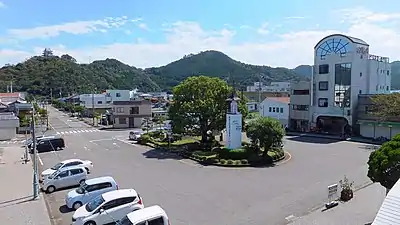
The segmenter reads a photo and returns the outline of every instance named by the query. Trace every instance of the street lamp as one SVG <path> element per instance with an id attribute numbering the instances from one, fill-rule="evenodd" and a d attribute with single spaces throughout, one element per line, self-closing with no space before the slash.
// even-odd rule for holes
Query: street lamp
<path id="1" fill-rule="evenodd" d="M 32 144 L 32 148 L 34 155 L 33 165 L 34 169 L 33 180 L 33 199 L 38 199 L 39 197 L 39 191 L 38 172 L 38 161 L 36 145 L 35 126 L 35 110 L 33 106 L 32 108 L 32 130 L 32 139 L 33 143 Z"/>

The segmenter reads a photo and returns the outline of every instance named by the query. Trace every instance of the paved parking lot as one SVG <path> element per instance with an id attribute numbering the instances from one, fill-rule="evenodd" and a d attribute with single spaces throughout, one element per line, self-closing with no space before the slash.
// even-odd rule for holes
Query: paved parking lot
<path id="1" fill-rule="evenodd" d="M 292 156 L 291 160 L 278 166 L 267 168 L 255 168 L 233 169 L 209 167 L 203 167 L 186 160 L 180 160 L 171 155 L 164 155 L 148 148 L 132 144 L 127 141 L 127 131 L 105 131 L 93 133 L 84 133 L 77 135 L 65 135 L 67 146 L 65 150 L 54 153 L 41 153 L 40 158 L 44 169 L 49 167 L 61 160 L 71 158 L 90 159 L 94 164 L 94 169 L 90 177 L 109 175 L 113 176 L 119 184 L 120 188 L 134 188 L 140 193 L 144 200 L 145 205 L 149 206 L 155 204 L 161 205 L 168 213 L 172 224 L 176 225 L 237 224 L 285 224 L 290 221 L 284 219 L 302 216 L 325 203 L 327 196 L 327 186 L 338 182 L 345 175 L 355 182 L 356 186 L 370 182 L 366 175 L 367 167 L 366 163 L 371 149 L 364 145 L 355 143 L 326 141 L 322 143 L 323 139 L 288 137 L 285 142 L 285 147 Z M 68 190 L 64 190 L 46 196 L 54 224 L 61 225 L 71 224 L 72 212 L 64 212 L 64 198 Z M 57 117 L 53 117 L 52 121 L 57 124 Z"/>

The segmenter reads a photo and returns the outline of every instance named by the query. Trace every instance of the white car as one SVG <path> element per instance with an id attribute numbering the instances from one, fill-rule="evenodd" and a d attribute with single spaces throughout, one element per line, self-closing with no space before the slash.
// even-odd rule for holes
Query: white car
<path id="1" fill-rule="evenodd" d="M 52 167 L 43 171 L 41 174 L 41 176 L 40 180 L 42 181 L 46 179 L 49 176 L 57 171 L 61 170 L 61 169 L 73 166 L 77 166 L 84 167 L 89 174 L 92 169 L 93 169 L 93 164 L 92 162 L 88 160 L 74 159 L 67 159 L 69 160 L 60 161 L 62 162 L 58 163 Z"/>
<path id="2" fill-rule="evenodd" d="M 127 215 L 127 214 L 136 210 L 143 209 L 144 207 L 142 199 L 137 192 L 133 189 L 122 189 L 108 192 L 100 195 L 86 204 L 76 210 L 72 218 L 73 225 L 90 225 L 109 224 L 114 223 L 120 220 Z"/>
<path id="3" fill-rule="evenodd" d="M 58 189 L 63 188 L 81 185 L 83 185 L 85 181 L 87 178 L 87 174 L 86 170 L 82 167 L 78 166 L 75 166 L 71 167 L 67 167 L 60 170 L 47 177 L 43 182 L 42 186 L 42 190 L 46 191 L 47 193 L 51 193 Z"/>
<path id="4" fill-rule="evenodd" d="M 137 210 L 128 214 L 123 218 L 119 221 L 119 225 L 170 225 L 170 223 L 168 217 L 166 213 L 160 206 L 156 205 L 148 207 L 147 207 L 143 209 Z"/>
<path id="5" fill-rule="evenodd" d="M 140 139 L 141 135 L 140 131 L 131 131 L 129 134 L 129 140 L 133 140 L 136 141 Z"/>

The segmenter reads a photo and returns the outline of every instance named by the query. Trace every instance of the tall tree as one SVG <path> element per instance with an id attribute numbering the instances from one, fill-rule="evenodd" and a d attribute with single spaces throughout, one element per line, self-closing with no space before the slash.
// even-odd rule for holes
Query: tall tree
<path id="1" fill-rule="evenodd" d="M 399 117 L 400 115 L 400 93 L 393 93 L 391 94 L 382 94 L 371 97 L 372 102 L 374 103 L 374 107 L 373 111 L 375 115 L 376 115 L 384 120 L 387 120 L 394 117 Z"/>
<path id="2" fill-rule="evenodd" d="M 188 78 L 173 89 L 174 100 L 169 109 L 169 117 L 172 121 L 173 133 L 182 133 L 190 131 L 196 131 L 201 134 L 203 143 L 208 140 L 208 131 L 220 131 L 225 128 L 226 118 L 226 114 L 228 107 L 228 103 L 226 100 L 234 88 L 229 87 L 227 83 L 221 79 L 203 76 L 196 76 Z M 239 101 L 239 111 L 243 114 L 243 118 L 246 118 L 248 112 L 245 104 L 245 100 Z"/>
<path id="3" fill-rule="evenodd" d="M 45 48 L 42 54 L 43 57 L 50 57 L 54 56 L 53 51 L 49 48 Z"/>
<path id="4" fill-rule="evenodd" d="M 385 143 L 377 150 L 371 153 L 368 162 L 368 177 L 374 182 L 378 182 L 387 189 L 391 189 L 394 185 L 400 178 L 400 134 L 397 134 L 392 140 Z"/>
<path id="5" fill-rule="evenodd" d="M 258 117 L 250 122 L 247 127 L 246 133 L 248 137 L 252 140 L 253 144 L 258 145 L 262 148 L 264 148 L 263 154 L 264 158 L 273 145 L 278 146 L 282 143 L 282 140 L 285 134 L 285 130 L 284 129 L 279 121 L 273 118 L 265 117 Z"/>

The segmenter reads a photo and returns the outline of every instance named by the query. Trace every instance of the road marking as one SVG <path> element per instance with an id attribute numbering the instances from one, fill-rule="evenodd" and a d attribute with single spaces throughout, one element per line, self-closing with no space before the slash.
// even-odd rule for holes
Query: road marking
<path id="1" fill-rule="evenodd" d="M 41 165 L 42 167 L 44 165 L 42 160 L 39 155 L 37 155 L 39 162 Z"/>
<path id="2" fill-rule="evenodd" d="M 87 151 L 90 151 L 90 149 L 85 146 L 84 145 L 84 149 Z"/>
<path id="3" fill-rule="evenodd" d="M 72 131 L 73 133 L 77 133 L 77 131 Z"/>
<path id="4" fill-rule="evenodd" d="M 56 134 L 58 135 L 62 133 L 58 132 Z"/>
<path id="5" fill-rule="evenodd" d="M 119 147 L 121 146 L 117 145 L 118 144 L 114 142 L 113 145 L 117 146 L 115 147 Z"/>
<path id="6" fill-rule="evenodd" d="M 88 142 L 94 143 L 92 142 L 105 141 L 115 140 L 113 139 L 98 139 L 96 140 L 91 140 Z"/>
<path id="7" fill-rule="evenodd" d="M 288 158 L 280 162 L 277 162 L 276 165 L 280 165 L 284 164 L 288 162 L 292 159 L 292 156 L 289 152 L 285 151 L 285 152 L 288 156 Z"/>
<path id="8" fill-rule="evenodd" d="M 285 220 L 289 221 L 293 221 L 296 217 L 292 214 L 292 215 L 285 217 Z"/>

